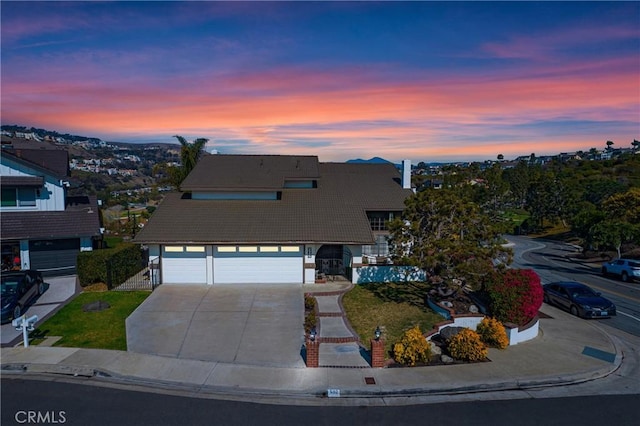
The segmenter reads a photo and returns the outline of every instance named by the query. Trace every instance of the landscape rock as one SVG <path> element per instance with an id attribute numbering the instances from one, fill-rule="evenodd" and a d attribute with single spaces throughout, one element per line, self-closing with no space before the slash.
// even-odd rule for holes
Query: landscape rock
<path id="1" fill-rule="evenodd" d="M 454 362 L 454 359 L 451 357 L 445 354 L 442 354 L 440 358 L 441 362 L 442 362 L 446 364 L 450 364 Z"/>
<path id="2" fill-rule="evenodd" d="M 431 341 L 429 341 L 431 349 L 431 354 L 435 356 L 440 356 L 442 353 L 442 351 L 440 347 L 433 342 Z"/>
<path id="3" fill-rule="evenodd" d="M 473 304 L 469 306 L 469 312 L 472 313 L 479 313 L 479 308 L 475 305 Z"/>
<path id="4" fill-rule="evenodd" d="M 464 330 L 464 327 L 448 326 L 444 328 L 443 328 L 439 333 L 441 337 L 444 341 L 448 341 L 456 335 L 461 331 Z"/>

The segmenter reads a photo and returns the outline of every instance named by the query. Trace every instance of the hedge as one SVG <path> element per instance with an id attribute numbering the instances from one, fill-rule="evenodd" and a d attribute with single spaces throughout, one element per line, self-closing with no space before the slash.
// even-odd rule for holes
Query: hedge
<path id="1" fill-rule="evenodd" d="M 142 251 L 139 246 L 127 243 L 112 249 L 104 249 L 85 252 L 80 252 L 77 259 L 77 271 L 81 287 L 96 283 L 106 283 L 109 289 L 122 283 L 128 278 L 134 275 L 142 269 Z"/>

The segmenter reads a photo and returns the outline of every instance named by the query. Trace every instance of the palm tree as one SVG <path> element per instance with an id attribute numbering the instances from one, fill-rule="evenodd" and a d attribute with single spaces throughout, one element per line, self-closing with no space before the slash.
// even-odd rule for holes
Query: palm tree
<path id="1" fill-rule="evenodd" d="M 209 140 L 205 138 L 199 138 L 194 140 L 193 143 L 189 143 L 185 138 L 179 135 L 173 136 L 177 138 L 181 145 L 181 167 L 183 176 L 182 180 L 193 170 L 202 153 L 204 147 Z"/>
<path id="2" fill-rule="evenodd" d="M 614 142 L 609 140 L 607 142 L 606 140 L 607 150 L 607 151 L 611 151 L 612 150 L 611 146 L 614 145 Z"/>

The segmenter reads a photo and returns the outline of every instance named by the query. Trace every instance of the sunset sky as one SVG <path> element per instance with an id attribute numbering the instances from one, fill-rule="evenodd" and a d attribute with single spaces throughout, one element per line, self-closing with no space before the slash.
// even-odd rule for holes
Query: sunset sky
<path id="1" fill-rule="evenodd" d="M 508 159 L 532 153 L 541 155 L 603 147 L 611 139 L 616 147 L 630 147 L 631 140 L 640 138 L 640 2 L 328 2 L 23 2 L 1 1 L 1 124 L 15 124 L 123 142 L 176 142 L 174 135 L 209 138 L 208 146 L 224 153 L 318 155 L 323 162 L 378 156 L 394 161 L 458 161 L 494 159 L 501 153 Z"/>

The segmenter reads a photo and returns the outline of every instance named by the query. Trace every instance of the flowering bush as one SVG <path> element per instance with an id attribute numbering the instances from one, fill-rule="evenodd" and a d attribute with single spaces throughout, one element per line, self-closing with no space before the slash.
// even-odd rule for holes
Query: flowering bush
<path id="1" fill-rule="evenodd" d="M 503 325 L 501 322 L 494 318 L 485 317 L 477 326 L 476 331 L 479 335 L 482 341 L 488 346 L 503 349 L 509 345 L 509 340 Z"/>
<path id="2" fill-rule="evenodd" d="M 451 338 L 448 343 L 447 348 L 452 357 L 459 360 L 470 361 L 479 361 L 485 359 L 488 353 L 487 348 L 481 340 L 480 336 L 473 330 L 465 328 Z"/>
<path id="3" fill-rule="evenodd" d="M 528 269 L 508 269 L 500 275 L 498 275 L 495 281 L 487 286 L 489 295 L 491 302 L 491 310 L 494 316 L 500 321 L 514 323 L 518 325 L 523 325 L 527 323 L 535 317 L 543 301 L 543 290 L 541 285 L 539 276 L 532 270 Z"/>
<path id="4" fill-rule="evenodd" d="M 418 362 L 428 363 L 431 356 L 431 346 L 423 335 L 418 326 L 406 331 L 403 335 L 400 342 L 396 343 L 393 348 L 393 356 L 395 361 L 401 364 L 413 366 Z"/>

